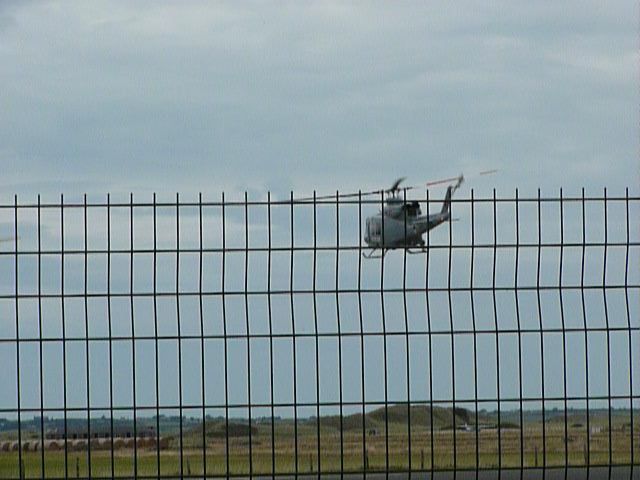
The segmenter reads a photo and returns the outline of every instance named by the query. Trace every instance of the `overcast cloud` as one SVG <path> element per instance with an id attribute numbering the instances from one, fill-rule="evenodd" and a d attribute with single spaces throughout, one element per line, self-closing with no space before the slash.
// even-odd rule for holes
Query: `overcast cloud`
<path id="1" fill-rule="evenodd" d="M 370 3 L 362 4 L 293 2 L 274 8 L 272 3 L 146 2 L 1 2 L 0 6 L 0 163 L 4 166 L 0 184 L 4 194 L 129 192 L 202 192 L 217 198 L 221 190 L 240 192 L 330 191 L 377 187 L 405 174 L 414 182 L 497 167 L 502 174 L 471 186 L 495 187 L 506 194 L 517 188 L 567 189 L 635 186 L 638 182 L 638 97 L 637 6 L 632 2 L 487 2 Z"/>

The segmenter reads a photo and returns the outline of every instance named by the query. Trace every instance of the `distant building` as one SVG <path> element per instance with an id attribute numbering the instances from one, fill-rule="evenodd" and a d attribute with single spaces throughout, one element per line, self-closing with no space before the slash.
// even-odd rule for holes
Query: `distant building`
<path id="1" fill-rule="evenodd" d="M 462 425 L 458 425 L 456 428 L 457 430 L 464 431 L 472 431 L 472 427 L 467 423 L 466 422 Z"/>
<path id="2" fill-rule="evenodd" d="M 58 427 L 49 429 L 45 431 L 45 439 L 52 440 L 62 440 L 67 439 L 71 440 L 80 439 L 88 439 L 89 435 L 94 439 L 115 437 L 113 438 L 134 438 L 133 425 L 114 424 L 112 430 L 110 425 L 102 424 L 98 426 L 91 426 L 90 433 L 86 425 L 68 425 L 66 429 Z M 157 437 L 154 426 L 147 426 L 145 427 L 137 427 L 135 433 L 136 438 L 153 438 Z"/>

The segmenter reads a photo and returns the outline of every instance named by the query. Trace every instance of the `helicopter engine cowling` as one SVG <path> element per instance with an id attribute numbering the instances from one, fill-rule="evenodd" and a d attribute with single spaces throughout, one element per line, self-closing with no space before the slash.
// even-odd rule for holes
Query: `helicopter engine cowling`
<path id="1" fill-rule="evenodd" d="M 415 217 L 421 216 L 421 212 L 419 202 L 415 201 L 405 202 L 397 198 L 393 198 L 388 200 L 382 211 L 384 216 L 404 221 L 405 215 L 409 224 Z"/>

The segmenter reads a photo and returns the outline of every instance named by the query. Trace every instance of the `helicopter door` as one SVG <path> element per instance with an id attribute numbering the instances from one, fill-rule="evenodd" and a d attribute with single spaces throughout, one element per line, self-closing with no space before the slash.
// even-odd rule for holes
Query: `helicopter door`
<path id="1" fill-rule="evenodd" d="M 382 228 L 380 218 L 372 217 L 367 219 L 367 236 L 369 243 L 380 243 L 381 239 Z"/>

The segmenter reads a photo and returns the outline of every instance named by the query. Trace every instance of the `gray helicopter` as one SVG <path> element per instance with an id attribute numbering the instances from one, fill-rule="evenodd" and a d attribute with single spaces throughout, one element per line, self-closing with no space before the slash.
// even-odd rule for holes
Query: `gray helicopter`
<path id="1" fill-rule="evenodd" d="M 464 181 L 464 176 L 460 176 L 435 182 L 430 182 L 427 186 L 442 183 L 454 183 L 448 186 L 441 210 L 438 212 L 427 215 L 423 215 L 418 201 L 408 201 L 398 195 L 400 191 L 405 191 L 418 187 L 406 187 L 401 189 L 400 185 L 404 178 L 400 178 L 386 191 L 387 197 L 384 205 L 380 212 L 366 219 L 365 235 L 364 240 L 371 251 L 364 254 L 364 258 L 382 258 L 388 250 L 399 248 L 407 249 L 407 252 L 412 254 L 425 252 L 425 241 L 423 237 L 424 233 L 451 219 L 451 197 Z M 380 255 L 376 255 L 376 251 L 380 251 Z"/>

